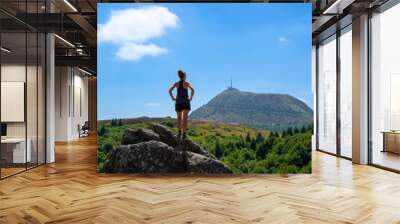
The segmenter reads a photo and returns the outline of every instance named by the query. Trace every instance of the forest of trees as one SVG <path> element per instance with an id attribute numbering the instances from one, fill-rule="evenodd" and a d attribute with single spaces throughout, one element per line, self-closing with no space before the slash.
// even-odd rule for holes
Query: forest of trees
<path id="1" fill-rule="evenodd" d="M 231 125 L 202 122 L 197 123 L 193 122 L 188 132 L 188 136 L 232 169 L 234 173 L 311 173 L 311 147 L 312 125 L 300 128 L 289 128 L 282 132 L 269 132 L 265 130 L 241 127 L 236 125 Z M 121 137 L 124 129 L 128 127 L 133 128 L 142 128 L 147 126 L 146 122 L 128 125 L 123 125 L 121 120 L 115 119 L 107 123 L 100 126 L 98 131 L 99 139 L 98 164 L 98 170 L 102 171 L 102 164 L 110 151 L 120 143 Z M 174 122 L 166 120 L 161 123 L 175 130 Z"/>
<path id="2" fill-rule="evenodd" d="M 272 132 L 270 136 L 266 139 L 261 135 L 257 134 L 257 136 L 252 138 L 248 134 L 244 140 L 240 140 L 235 143 L 229 143 L 222 147 L 218 141 L 215 145 L 215 156 L 222 160 L 226 164 L 236 173 L 311 173 L 311 139 L 312 127 L 298 129 L 296 128 L 290 128 L 282 133 L 276 133 Z"/>

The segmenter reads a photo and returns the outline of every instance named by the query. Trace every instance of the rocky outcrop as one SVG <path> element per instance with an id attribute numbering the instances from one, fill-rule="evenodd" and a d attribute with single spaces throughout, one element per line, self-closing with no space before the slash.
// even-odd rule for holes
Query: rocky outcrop
<path id="1" fill-rule="evenodd" d="M 215 158 L 215 157 L 202 148 L 197 144 L 191 140 L 189 139 L 182 139 L 178 138 L 166 127 L 162 125 L 158 124 L 153 124 L 152 128 L 159 136 L 161 141 L 165 143 L 170 146 L 174 147 L 176 150 L 183 151 L 188 151 L 203 155 L 209 157 Z"/>
<path id="2" fill-rule="evenodd" d="M 182 140 L 178 138 L 166 127 L 158 124 L 154 124 L 151 129 L 127 129 L 123 135 L 120 146 L 113 150 L 105 162 L 104 165 L 105 172 L 134 173 L 197 173 L 201 174 L 220 173 L 232 173 L 232 171 L 224 164 L 198 145 L 189 139 Z"/>
<path id="3" fill-rule="evenodd" d="M 126 129 L 122 137 L 121 144 L 123 145 L 134 144 L 142 142 L 154 140 L 156 141 L 160 141 L 160 136 L 156 133 L 151 130 L 147 129 Z"/>
<path id="4" fill-rule="evenodd" d="M 232 173 L 232 171 L 224 164 L 218 160 L 202 155 L 195 153 L 187 151 L 185 154 L 186 155 L 185 160 L 186 164 L 187 172 L 192 173 L 206 174 L 209 173 Z"/>
<path id="5" fill-rule="evenodd" d="M 153 131 L 157 133 L 160 137 L 160 140 L 168 145 L 173 147 L 179 145 L 179 139 L 166 127 L 162 125 L 158 124 L 154 124 L 152 127 Z"/>
<path id="6" fill-rule="evenodd" d="M 184 139 L 179 141 L 178 145 L 175 146 L 175 149 L 182 151 L 186 151 L 191 152 L 198 154 L 215 159 L 214 155 L 211 154 L 207 151 L 202 148 L 196 143 L 188 139 Z"/>
<path id="7" fill-rule="evenodd" d="M 115 150 L 112 156 L 115 157 L 105 163 L 105 168 L 106 172 L 135 173 L 170 173 L 185 172 L 184 165 L 185 161 L 183 152 L 174 150 L 173 148 L 162 142 L 152 140 L 150 141 L 127 145 L 122 145 Z"/>

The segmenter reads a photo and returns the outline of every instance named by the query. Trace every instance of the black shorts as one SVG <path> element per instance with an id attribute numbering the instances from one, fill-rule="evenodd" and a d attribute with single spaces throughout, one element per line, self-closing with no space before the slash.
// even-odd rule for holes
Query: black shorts
<path id="1" fill-rule="evenodd" d="M 182 112 L 180 111 L 186 110 L 190 111 L 191 109 L 191 107 L 190 102 L 186 102 L 182 103 L 177 103 L 175 104 L 175 108 L 176 112 Z"/>

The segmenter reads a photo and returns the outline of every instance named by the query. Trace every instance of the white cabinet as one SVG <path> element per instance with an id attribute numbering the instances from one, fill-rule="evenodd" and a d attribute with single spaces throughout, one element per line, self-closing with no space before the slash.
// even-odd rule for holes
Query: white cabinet
<path id="1" fill-rule="evenodd" d="M 31 162 L 32 152 L 31 154 L 32 143 L 31 139 L 27 138 L 27 146 L 25 151 L 25 147 L 26 141 L 25 143 L 25 138 L 8 138 L 6 139 L 2 139 L 1 142 L 2 145 L 7 145 L 7 147 L 12 147 L 12 162 L 17 164 L 20 163 Z"/>

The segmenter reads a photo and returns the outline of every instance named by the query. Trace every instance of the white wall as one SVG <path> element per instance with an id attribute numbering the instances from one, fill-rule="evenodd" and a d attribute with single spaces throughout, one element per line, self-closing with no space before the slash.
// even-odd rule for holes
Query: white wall
<path id="1" fill-rule="evenodd" d="M 55 70 L 55 141 L 64 141 L 68 140 L 69 127 L 68 122 L 69 112 L 68 110 L 69 104 L 68 102 L 69 98 L 68 94 L 70 82 L 69 72 L 69 68 L 65 67 L 56 67 Z"/>
<path id="2" fill-rule="evenodd" d="M 78 69 L 70 67 L 56 67 L 56 80 L 55 84 L 56 88 L 55 95 L 55 141 L 70 141 L 79 138 L 78 125 L 83 125 L 88 119 L 88 78 L 81 72 Z"/>
<path id="3" fill-rule="evenodd" d="M 72 136 L 79 137 L 78 127 L 77 129 L 78 124 L 82 126 L 85 122 L 86 121 L 88 121 L 88 77 L 84 77 L 80 75 L 75 75 L 74 78 L 74 94 L 73 98 L 74 100 L 74 108 L 72 108 L 72 115 L 71 126 L 73 127 L 71 131 Z M 75 72 L 77 71 L 76 69 Z"/>

